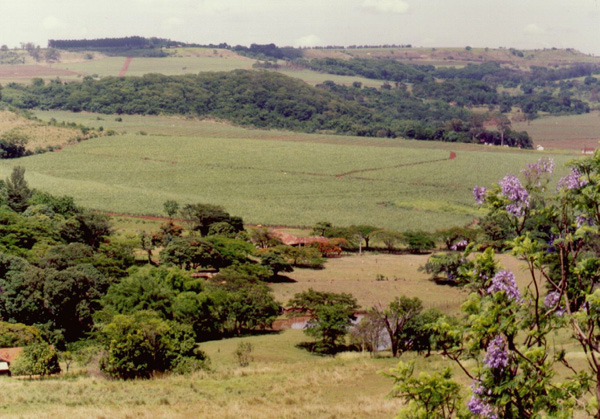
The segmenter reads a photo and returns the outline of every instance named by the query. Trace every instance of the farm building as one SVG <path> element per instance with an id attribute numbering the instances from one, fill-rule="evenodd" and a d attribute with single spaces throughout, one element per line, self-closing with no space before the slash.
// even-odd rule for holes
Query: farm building
<path id="1" fill-rule="evenodd" d="M 595 148 L 591 147 L 584 147 L 582 150 L 582 154 L 590 155 L 595 153 Z"/>
<path id="2" fill-rule="evenodd" d="M 11 348 L 0 348 L 0 375 L 6 375 L 11 376 L 10 368 L 10 364 L 18 357 L 21 352 L 23 348 L 21 347 L 15 347 Z"/>
<path id="3" fill-rule="evenodd" d="M 313 243 L 328 243 L 329 239 L 320 236 L 300 237 L 295 236 L 277 229 L 273 229 L 271 232 L 272 235 L 280 240 L 284 244 L 290 246 L 304 246 L 309 245 Z"/>

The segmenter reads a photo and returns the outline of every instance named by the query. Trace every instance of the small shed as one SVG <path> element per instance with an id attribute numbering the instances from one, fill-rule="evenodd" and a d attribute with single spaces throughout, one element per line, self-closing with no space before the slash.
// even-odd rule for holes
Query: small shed
<path id="1" fill-rule="evenodd" d="M 12 348 L 0 348 L 0 375 L 6 375 L 10 376 L 11 374 L 10 369 L 10 365 L 20 354 L 24 347 L 14 347 Z"/>

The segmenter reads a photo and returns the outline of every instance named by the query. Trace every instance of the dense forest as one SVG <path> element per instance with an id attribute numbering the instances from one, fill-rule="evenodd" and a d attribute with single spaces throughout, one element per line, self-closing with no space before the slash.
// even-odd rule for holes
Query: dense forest
<path id="1" fill-rule="evenodd" d="M 20 109 L 55 109 L 96 112 L 111 114 L 177 114 L 225 119 L 239 125 L 293 130 L 307 132 L 325 132 L 363 136 L 406 137 L 415 139 L 503 144 L 530 148 L 532 144 L 528 134 L 511 131 L 509 125 L 503 125 L 501 130 L 488 131 L 482 127 L 487 117 L 477 117 L 468 110 L 436 100 L 423 100 L 412 95 L 402 86 L 393 87 L 387 83 L 379 89 L 363 87 L 359 82 L 349 87 L 328 82 L 314 88 L 299 80 L 275 72 L 238 70 L 228 73 L 201 73 L 197 75 L 169 76 L 149 74 L 142 77 L 106 78 L 97 81 L 88 76 L 80 83 L 66 83 L 56 80 L 46 83 L 38 78 L 29 86 L 12 83 L 2 89 L 2 100 Z"/>

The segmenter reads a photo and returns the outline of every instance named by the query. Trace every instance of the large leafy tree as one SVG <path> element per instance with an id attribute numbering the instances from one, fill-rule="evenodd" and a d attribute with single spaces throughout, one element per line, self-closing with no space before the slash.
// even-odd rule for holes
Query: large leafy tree
<path id="1" fill-rule="evenodd" d="M 352 321 L 356 319 L 355 312 L 359 307 L 357 301 L 351 294 L 343 293 L 339 294 L 335 293 L 315 291 L 312 288 L 307 291 L 295 295 L 288 303 L 288 307 L 293 310 L 301 310 L 310 314 L 312 318 L 305 331 L 308 335 L 316 338 L 317 340 L 315 348 L 318 352 L 327 353 L 335 352 L 337 348 L 347 333 Z"/>

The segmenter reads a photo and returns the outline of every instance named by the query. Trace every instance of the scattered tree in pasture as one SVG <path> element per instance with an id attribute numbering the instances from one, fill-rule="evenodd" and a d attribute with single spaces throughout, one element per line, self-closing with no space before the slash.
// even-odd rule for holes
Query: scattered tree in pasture
<path id="1" fill-rule="evenodd" d="M 179 210 L 180 206 L 178 202 L 173 200 L 168 200 L 163 203 L 163 205 L 164 209 L 168 216 L 168 217 L 172 219 L 177 212 Z"/>
<path id="2" fill-rule="evenodd" d="M 401 242 L 403 237 L 402 233 L 390 230 L 380 230 L 373 233 L 373 237 L 382 242 L 383 242 L 387 249 L 387 250 L 391 252 L 396 249 L 397 244 Z"/>
<path id="3" fill-rule="evenodd" d="M 429 233 L 421 231 L 411 231 L 403 233 L 403 239 L 407 246 L 409 252 L 418 254 L 423 253 L 432 249 L 435 248 L 435 242 Z"/>
<path id="4" fill-rule="evenodd" d="M 359 247 L 359 254 L 362 253 L 362 242 L 365 241 L 365 249 L 368 250 L 369 246 L 370 239 L 372 234 L 379 230 L 379 228 L 373 226 L 365 225 L 355 225 L 348 227 L 351 232 L 357 239 Z"/>
<path id="5" fill-rule="evenodd" d="M 384 339 L 383 333 L 385 333 L 383 324 L 379 318 L 369 313 L 363 316 L 359 323 L 350 328 L 350 339 L 352 343 L 360 347 L 361 351 L 368 351 L 372 355 L 378 351 Z"/>
<path id="6" fill-rule="evenodd" d="M 422 302 L 418 297 L 410 298 L 403 296 L 399 298 L 397 296 L 386 308 L 380 303 L 373 307 L 372 311 L 372 315 L 380 321 L 388 335 L 390 344 L 390 348 L 394 357 L 398 356 L 404 351 L 412 349 L 412 342 L 410 337 L 404 340 L 400 338 L 404 330 L 422 311 Z"/>
<path id="7" fill-rule="evenodd" d="M 354 313 L 359 307 L 355 298 L 350 294 L 343 293 L 339 294 L 334 293 L 314 291 L 313 288 L 309 290 L 295 295 L 288 303 L 288 307 L 294 310 L 301 310 L 309 313 L 312 318 L 305 330 L 306 334 L 316 338 L 315 351 L 323 353 L 334 353 L 343 340 L 347 333 L 352 321 L 356 319 Z"/>

